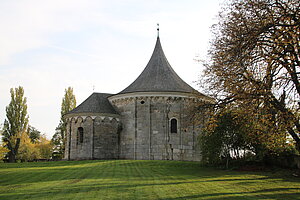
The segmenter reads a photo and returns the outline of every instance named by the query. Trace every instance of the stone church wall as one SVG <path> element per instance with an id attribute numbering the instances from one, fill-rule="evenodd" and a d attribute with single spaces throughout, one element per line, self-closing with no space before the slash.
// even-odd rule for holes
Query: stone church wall
<path id="1" fill-rule="evenodd" d="M 186 98 L 178 97 L 158 97 L 152 96 L 150 97 L 144 96 L 139 97 L 123 98 L 112 100 L 112 103 L 120 113 L 123 126 L 123 130 L 120 134 L 120 159 L 138 159 L 161 160 L 183 160 L 196 161 L 200 160 L 200 154 L 199 149 L 197 146 L 197 138 L 200 130 L 193 124 L 188 111 L 189 104 Z M 177 119 L 177 133 L 171 133 L 170 128 L 170 119 Z"/>
<path id="2" fill-rule="evenodd" d="M 94 146 L 94 154 L 93 158 L 98 159 L 117 159 L 119 154 L 118 145 L 119 140 L 118 142 L 119 121 L 118 123 L 116 119 L 103 118 L 105 119 L 97 118 L 95 119 Z"/>
<path id="3" fill-rule="evenodd" d="M 92 117 L 85 117 L 78 116 L 72 118 L 68 121 L 67 128 L 67 138 L 65 150 L 65 159 L 71 160 L 92 159 L 117 159 L 119 154 L 118 146 L 119 140 L 118 135 L 120 129 L 120 125 L 118 121 L 114 118 L 110 117 Z M 80 138 L 80 127 L 83 131 L 83 136 L 84 137 Z"/>

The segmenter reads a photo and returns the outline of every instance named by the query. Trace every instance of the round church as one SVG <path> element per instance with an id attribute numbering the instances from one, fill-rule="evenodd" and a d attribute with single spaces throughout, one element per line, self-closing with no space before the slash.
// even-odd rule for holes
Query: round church
<path id="1" fill-rule="evenodd" d="M 180 78 L 173 69 L 165 56 L 158 36 L 153 53 L 146 67 L 133 83 L 117 94 L 95 93 L 91 94 L 87 99 L 73 110 L 66 114 L 67 124 L 67 130 L 65 150 L 65 159 L 70 160 L 93 159 L 126 159 L 149 160 L 174 160 L 197 161 L 201 160 L 201 155 L 198 145 L 197 139 L 199 134 L 201 134 L 201 125 L 195 123 L 191 111 L 191 106 L 200 101 L 210 103 L 212 99 L 195 90 Z M 202 116 L 203 120 L 206 116 Z"/>

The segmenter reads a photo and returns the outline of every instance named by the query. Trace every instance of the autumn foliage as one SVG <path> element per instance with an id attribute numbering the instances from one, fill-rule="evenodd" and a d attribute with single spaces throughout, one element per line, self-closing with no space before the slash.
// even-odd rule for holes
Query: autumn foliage
<path id="1" fill-rule="evenodd" d="M 206 65 L 205 77 L 211 93 L 217 99 L 218 103 L 216 109 L 223 109 L 227 107 L 231 107 L 237 108 L 240 116 L 248 119 L 245 125 L 249 128 L 246 135 L 254 146 L 258 143 L 265 148 L 273 150 L 287 145 L 287 133 L 293 141 L 289 144 L 295 144 L 299 152 L 300 150 L 300 126 L 299 122 L 300 96 L 300 85 L 299 81 L 300 65 L 300 0 L 233 0 L 221 11 L 219 19 L 219 23 L 213 26 L 214 38 L 211 43 L 211 48 L 209 52 L 210 60 Z"/>
<path id="2" fill-rule="evenodd" d="M 3 129 L 1 130 L 2 140 L 0 147 L 0 159 L 7 158 L 9 162 L 16 162 L 17 160 L 28 161 L 36 159 L 47 159 L 51 158 L 52 154 L 52 143 L 47 139 L 45 135 L 40 135 L 39 131 L 33 127 L 28 125 L 29 121 L 29 117 L 27 113 L 27 100 L 24 96 L 24 88 L 20 86 L 10 90 L 11 96 L 11 101 L 6 108 L 6 118 L 4 122 Z"/>

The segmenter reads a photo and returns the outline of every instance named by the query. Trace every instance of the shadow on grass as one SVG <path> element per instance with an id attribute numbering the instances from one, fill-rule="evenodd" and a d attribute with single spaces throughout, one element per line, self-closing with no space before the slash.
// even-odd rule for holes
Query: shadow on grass
<path id="1" fill-rule="evenodd" d="M 32 162 L 14 163 L 0 163 L 0 170 L 3 169 L 7 169 L 30 168 L 36 168 L 50 167 L 69 166 L 75 166 L 79 165 L 92 163 L 99 162 L 107 162 L 104 160 L 96 160 L 98 161 L 92 160 L 84 160 L 80 161 L 57 161 L 39 162 Z"/>
<path id="2" fill-rule="evenodd" d="M 49 181 L 54 181 L 69 180 L 81 178 L 98 179 L 109 179 L 113 178 L 124 179 L 129 178 L 132 180 L 138 180 L 142 177 L 145 179 L 157 176 L 164 180 L 174 178 L 174 177 L 183 178 L 188 177 L 190 180 L 202 178 L 208 178 L 212 180 L 205 180 L 207 181 L 215 182 L 224 181 L 254 181 L 275 178 L 272 173 L 254 172 L 242 172 L 219 170 L 201 167 L 198 163 L 194 162 L 168 161 L 154 161 L 142 160 L 138 161 L 126 160 L 110 160 L 106 161 L 102 160 L 92 161 L 63 161 L 55 162 L 33 163 L 24 163 L 14 164 L 7 168 L 0 168 L 0 185 L 6 185 L 24 183 L 33 183 Z M 262 177 L 248 178 L 236 178 L 232 179 L 227 177 L 238 176 L 242 174 L 246 176 L 249 175 L 257 175 Z M 286 177 L 279 177 L 287 181 L 298 182 L 298 179 Z M 10 176 L 7 172 L 2 174 L 1 170 L 9 170 Z M 23 176 L 27 179 L 22 179 Z M 14 177 L 18 177 L 15 180 Z"/>
<path id="3" fill-rule="evenodd" d="M 161 161 L 151 161 L 113 160 L 105 161 L 99 160 L 101 161 L 80 161 L 58 162 L 32 163 L 20 163 L 11 165 L 7 168 L 0 168 L 0 185 L 5 185 L 43 182 L 48 181 L 54 181 L 69 180 L 81 178 L 98 179 L 109 179 L 113 178 L 124 179 L 129 178 L 132 180 L 138 180 L 142 177 L 151 179 L 153 176 L 157 176 L 163 179 L 167 179 L 176 176 L 189 176 L 189 178 L 209 178 L 218 177 L 221 173 L 223 176 L 225 172 L 215 173 L 215 170 L 202 168 L 196 162 L 183 162 Z"/>
<path id="4" fill-rule="evenodd" d="M 242 172 L 218 170 L 200 167 L 198 163 L 192 162 L 166 161 L 142 161 L 120 160 L 112 160 L 108 161 L 84 161 L 62 162 L 36 163 L 24 163 L 6 168 L 4 167 L 0 168 L 0 186 L 5 186 L 10 190 L 5 193 L 0 194 L 0 199 L 42 199 L 71 198 L 72 194 L 83 194 L 83 198 L 86 193 L 98 193 L 104 200 L 107 193 L 120 193 L 119 197 L 133 194 L 129 193 L 140 187 L 168 186 L 184 184 L 192 184 L 214 182 L 222 182 L 232 184 L 234 188 L 238 184 L 246 184 L 250 181 L 251 183 L 262 180 L 273 179 L 272 173 L 254 172 Z M 184 196 L 183 194 L 179 197 L 166 196 L 166 199 L 203 199 L 213 197 L 216 199 L 243 199 L 244 196 L 250 199 L 286 199 L 287 194 L 291 196 L 292 200 L 300 197 L 300 191 L 292 192 L 289 190 L 299 190 L 299 188 L 289 187 L 291 188 L 278 188 L 259 190 L 248 192 L 221 192 L 211 191 L 200 194 L 188 195 Z M 47 188 L 39 190 L 35 189 L 19 190 L 22 185 L 26 186 L 33 183 L 49 184 L 51 188 Z M 83 181 L 88 179 L 103 180 L 103 184 L 96 183 L 82 184 Z M 281 177 L 286 183 L 299 181 L 299 179 L 292 179 L 285 177 Z M 128 184 L 132 181 L 140 181 L 138 180 L 156 182 L 154 183 L 148 183 Z M 61 181 L 65 186 L 56 187 L 51 181 Z M 112 183 L 116 180 L 121 180 L 125 184 L 116 183 Z M 1 170 L 6 170 L 10 173 L 1 173 Z M 279 192 L 283 194 L 273 194 Z M 18 191 L 16 194 L 14 188 Z M 156 183 L 159 181 L 163 183 Z"/>
<path id="5" fill-rule="evenodd" d="M 57 187 L 50 190 L 44 189 L 36 191 L 37 190 L 28 190 L 24 193 L 12 194 L 1 194 L 0 199 L 45 199 L 49 198 L 54 199 L 72 199 L 71 195 L 76 194 L 80 197 L 84 198 L 87 197 L 86 194 L 97 193 L 97 199 L 106 199 L 110 198 L 112 193 L 114 199 L 140 199 L 132 196 L 132 191 L 140 187 L 170 185 L 175 185 L 189 183 L 194 183 L 192 182 L 171 182 L 173 183 L 157 184 L 105 184 L 107 183 L 100 184 L 66 185 L 65 189 Z M 214 191 L 210 192 L 206 191 L 204 194 L 186 195 L 182 195 L 179 197 L 172 197 L 172 194 L 166 196 L 162 198 L 155 198 L 158 199 L 168 199 L 172 200 L 187 199 L 211 199 L 213 196 L 213 199 L 300 199 L 300 192 L 293 192 L 290 190 L 299 190 L 299 188 L 278 188 L 258 190 L 249 192 L 218 192 L 220 193 Z M 147 195 L 139 197 L 146 199 L 147 199 Z"/>
<path id="6" fill-rule="evenodd" d="M 288 199 L 285 197 L 289 196 L 288 200 L 289 199 L 293 200 L 295 199 L 299 199 L 299 197 L 300 193 L 294 193 L 276 194 L 278 195 L 270 194 L 259 194 L 255 195 L 255 194 L 250 195 L 246 193 L 218 193 L 216 194 L 195 195 L 187 196 L 172 198 L 166 198 L 170 200 L 185 199 L 211 199 L 211 197 L 215 197 L 212 199 L 223 200 L 232 200 L 251 199 L 270 199 L 279 200 Z"/>

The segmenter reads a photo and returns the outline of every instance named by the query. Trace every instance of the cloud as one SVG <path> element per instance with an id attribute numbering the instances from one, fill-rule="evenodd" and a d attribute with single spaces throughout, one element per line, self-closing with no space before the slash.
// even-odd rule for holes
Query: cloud
<path id="1" fill-rule="evenodd" d="M 8 64 L 11 60 L 11 58 L 14 54 L 21 53 L 29 49 L 34 49 L 49 44 L 49 37 L 61 32 L 68 32 L 77 31 L 89 24 L 89 13 L 94 10 L 102 4 L 98 4 L 94 1 L 87 1 L 65 0 L 64 1 L 56 0 L 46 1 L 32 0 L 22 1 L 1 1 L 0 6 L 0 25 L 1 29 L 0 36 L 0 65 Z"/>
<path id="2" fill-rule="evenodd" d="M 5 108 L 10 100 L 9 89 L 21 85 L 25 90 L 25 95 L 28 99 L 28 109 L 31 124 L 51 137 L 59 121 L 60 116 L 60 104 L 66 87 L 72 86 L 78 103 L 86 99 L 93 91 L 93 85 L 96 92 L 117 93 L 130 84 L 142 71 L 149 60 L 154 47 L 156 35 L 156 23 L 160 23 L 160 33 L 162 45 L 167 57 L 175 71 L 186 81 L 194 86 L 193 81 L 197 80 L 200 66 L 192 60 L 197 53 L 202 60 L 208 46 L 209 30 L 212 20 L 217 11 L 213 9 L 218 5 L 218 0 L 213 0 L 204 2 L 193 0 L 184 1 L 178 0 L 154 1 L 128 0 L 47 0 L 43 1 L 37 0 L 16 0 L 14 1 L 0 1 L 0 95 L 0 124 L 5 120 Z"/>

